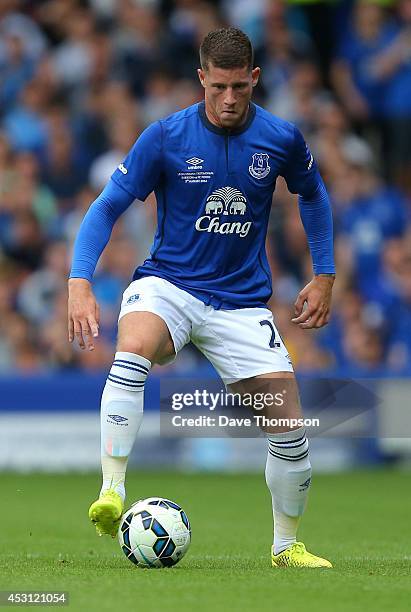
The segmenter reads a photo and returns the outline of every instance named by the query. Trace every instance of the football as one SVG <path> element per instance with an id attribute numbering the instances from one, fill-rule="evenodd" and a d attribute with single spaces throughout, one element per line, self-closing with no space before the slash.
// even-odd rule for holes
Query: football
<path id="1" fill-rule="evenodd" d="M 146 568 L 154 568 L 171 567 L 180 561 L 187 552 L 191 539 L 191 530 L 189 520 L 185 512 L 178 504 L 165 498 L 151 497 L 134 503 L 124 514 L 121 521 L 118 534 L 120 545 L 126 557 L 133 563 L 139 567 Z"/>

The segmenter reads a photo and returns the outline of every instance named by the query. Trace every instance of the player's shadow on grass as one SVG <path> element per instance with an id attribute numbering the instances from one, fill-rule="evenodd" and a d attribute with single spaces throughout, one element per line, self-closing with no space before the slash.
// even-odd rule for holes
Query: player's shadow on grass
<path id="1" fill-rule="evenodd" d="M 181 569 L 182 570 L 187 568 L 191 570 L 212 570 L 235 571 L 247 571 L 269 567 L 269 562 L 267 562 L 267 555 L 251 558 L 240 556 L 210 556 L 201 557 L 197 556 L 193 556 L 186 558 L 182 564 L 173 569 Z"/>
<path id="2" fill-rule="evenodd" d="M 197 556 L 186 557 L 183 562 L 171 568 L 160 568 L 160 572 L 182 572 L 195 570 L 206 571 L 242 572 L 247 573 L 255 571 L 272 570 L 269 560 L 266 555 L 257 558 L 234 556 L 210 556 L 201 557 Z M 334 567 L 331 571 L 322 570 L 321 574 L 329 574 L 342 573 L 346 575 L 364 575 L 410 576 L 410 557 L 393 559 L 385 558 L 352 558 L 343 557 L 339 559 L 332 559 Z M 64 566 L 69 570 L 74 568 L 78 570 L 80 565 L 89 571 L 94 569 L 116 571 L 144 572 L 157 573 L 157 569 L 141 568 L 136 567 L 120 556 L 114 556 L 102 559 L 91 555 L 81 559 L 68 558 Z M 299 568 L 298 571 L 311 572 L 311 568 Z M 292 571 L 296 568 L 288 568 L 280 570 L 288 572 Z"/>
<path id="3" fill-rule="evenodd" d="M 162 571 L 178 572 L 182 571 L 193 570 L 242 571 L 252 571 L 256 569 L 269 568 L 270 566 L 266 555 L 259 558 L 249 558 L 230 556 L 217 557 L 219 556 L 191 557 L 186 559 L 179 564 L 171 568 L 158 568 Z M 140 568 L 136 567 L 120 555 L 102 559 L 92 556 L 81 559 L 81 564 L 90 569 L 123 571 L 127 569 L 131 571 L 156 573 L 156 568 L 151 569 L 147 568 Z M 65 567 L 73 567 L 73 558 Z"/>

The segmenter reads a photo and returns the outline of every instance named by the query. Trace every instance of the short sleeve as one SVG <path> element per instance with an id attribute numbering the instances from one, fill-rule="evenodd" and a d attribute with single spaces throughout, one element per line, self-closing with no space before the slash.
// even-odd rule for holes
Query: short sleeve
<path id="1" fill-rule="evenodd" d="M 161 123 L 157 121 L 144 130 L 135 143 L 123 161 L 114 172 L 111 177 L 113 181 L 132 195 L 137 199 L 144 201 L 147 197 L 156 187 L 159 183 L 162 171 L 162 130 Z"/>
<path id="2" fill-rule="evenodd" d="M 294 139 L 288 159 L 282 175 L 286 181 L 288 188 L 291 193 L 297 193 L 304 196 L 310 196 L 317 188 L 322 179 L 320 179 L 316 163 L 311 152 L 300 131 L 294 125 Z"/>

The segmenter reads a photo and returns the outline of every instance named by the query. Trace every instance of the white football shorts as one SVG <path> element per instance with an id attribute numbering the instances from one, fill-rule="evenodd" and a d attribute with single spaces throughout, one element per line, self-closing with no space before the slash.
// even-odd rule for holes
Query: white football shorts
<path id="1" fill-rule="evenodd" d="M 165 280 L 154 276 L 147 276 L 132 282 L 124 292 L 119 316 L 119 320 L 126 314 L 139 311 L 152 312 L 164 320 L 169 330 L 174 346 L 176 355 L 190 340 L 199 349 L 215 368 L 226 385 L 248 378 L 272 372 L 293 372 L 292 364 L 282 339 L 275 326 L 272 313 L 268 308 L 261 307 L 230 310 L 218 310 Z"/>

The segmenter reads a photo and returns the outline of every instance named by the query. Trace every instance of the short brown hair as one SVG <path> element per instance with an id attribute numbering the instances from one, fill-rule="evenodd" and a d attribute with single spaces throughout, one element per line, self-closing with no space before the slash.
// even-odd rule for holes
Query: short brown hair
<path id="1" fill-rule="evenodd" d="M 203 70 L 207 70 L 210 62 L 216 67 L 224 69 L 241 68 L 246 66 L 250 70 L 252 70 L 254 58 L 253 48 L 250 40 L 246 34 L 239 29 L 231 27 L 209 32 L 203 41 L 200 47 L 200 62 Z"/>

